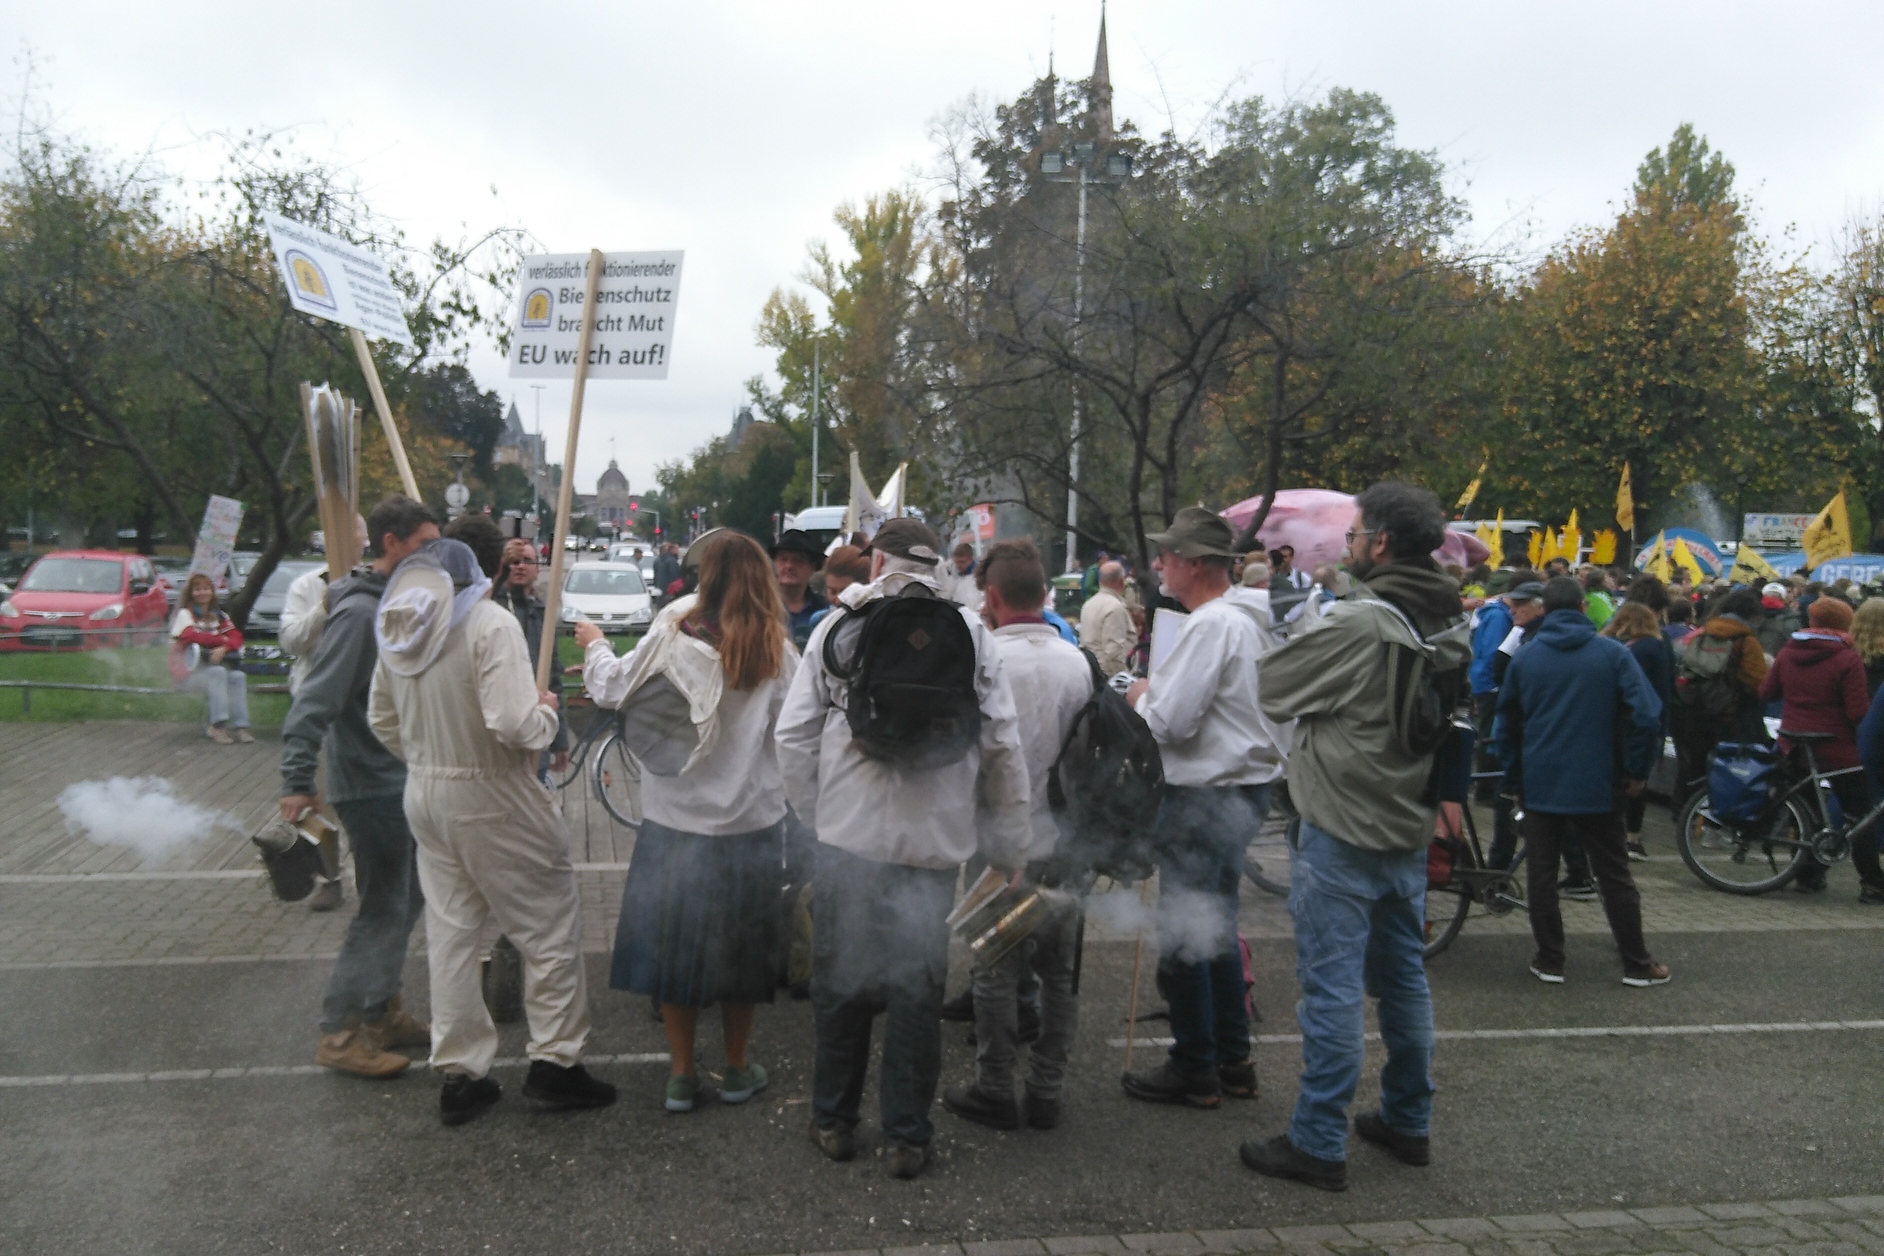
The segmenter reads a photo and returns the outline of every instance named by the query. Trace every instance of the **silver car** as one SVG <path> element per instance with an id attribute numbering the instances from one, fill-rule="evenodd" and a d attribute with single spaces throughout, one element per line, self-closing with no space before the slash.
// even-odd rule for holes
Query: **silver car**
<path id="1" fill-rule="evenodd" d="M 247 622 L 248 632 L 272 635 L 279 634 L 282 614 L 288 590 L 293 581 L 307 572 L 326 568 L 324 562 L 297 560 L 283 560 L 271 573 L 251 609 Z"/>

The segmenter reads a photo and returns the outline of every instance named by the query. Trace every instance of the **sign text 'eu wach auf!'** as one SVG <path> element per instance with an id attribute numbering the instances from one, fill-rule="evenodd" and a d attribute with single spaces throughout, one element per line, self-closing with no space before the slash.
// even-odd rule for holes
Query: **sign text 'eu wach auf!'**
<path id="1" fill-rule="evenodd" d="M 590 379 L 665 379 L 668 373 L 684 250 L 606 254 L 598 283 L 594 327 L 587 372 Z M 534 255 L 524 259 L 509 355 L 512 378 L 573 378 L 583 320 L 588 258 L 585 254 Z"/>

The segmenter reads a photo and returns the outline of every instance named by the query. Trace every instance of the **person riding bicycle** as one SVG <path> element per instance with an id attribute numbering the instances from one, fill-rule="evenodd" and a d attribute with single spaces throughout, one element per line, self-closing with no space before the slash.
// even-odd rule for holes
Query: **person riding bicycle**
<path id="1" fill-rule="evenodd" d="M 1762 702 L 1782 702 L 1780 749 L 1791 756 L 1794 748 L 1785 731 L 1827 733 L 1834 739 L 1812 746 L 1812 756 L 1821 771 L 1833 772 L 1860 767 L 1857 733 L 1869 709 L 1864 665 L 1849 636 L 1854 614 L 1848 604 L 1834 597 L 1819 597 L 1808 610 L 1809 626 L 1796 632 L 1782 646 L 1758 693 Z M 1878 835 L 1875 826 L 1853 843 L 1852 855 L 1866 901 L 1884 902 L 1884 871 L 1880 871 Z M 1864 815 L 1872 807 L 1872 794 L 1864 771 L 1848 771 L 1830 778 L 1840 808 L 1849 823 Z M 1793 885 L 1802 892 L 1818 892 L 1826 889 L 1826 868 L 1815 860 L 1807 860 Z"/>

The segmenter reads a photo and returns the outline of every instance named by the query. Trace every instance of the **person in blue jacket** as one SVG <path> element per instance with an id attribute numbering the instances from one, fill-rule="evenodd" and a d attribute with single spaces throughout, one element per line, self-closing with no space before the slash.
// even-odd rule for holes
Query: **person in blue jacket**
<path id="1" fill-rule="evenodd" d="M 1524 813 L 1520 828 L 1528 849 L 1527 896 L 1535 949 L 1530 971 L 1545 983 L 1560 984 L 1565 980 L 1564 934 L 1556 882 L 1561 847 L 1572 834 L 1580 840 L 1598 884 L 1606 916 L 1624 965 L 1624 985 L 1651 986 L 1669 981 L 1669 968 L 1649 955 L 1643 935 L 1639 897 L 1624 847 L 1624 803 L 1643 790 L 1661 747 L 1661 702 L 1625 645 L 1600 635 L 1584 610 L 1584 590 L 1573 578 L 1557 577 L 1545 584 L 1543 624 L 1530 646 L 1518 653 L 1504 674 L 1494 734 L 1508 789 L 1519 797 Z"/>

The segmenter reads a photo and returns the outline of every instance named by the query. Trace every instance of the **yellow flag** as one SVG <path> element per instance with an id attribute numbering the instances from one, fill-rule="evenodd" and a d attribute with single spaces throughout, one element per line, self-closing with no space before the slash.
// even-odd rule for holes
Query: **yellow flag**
<path id="1" fill-rule="evenodd" d="M 1493 547 L 1493 527 L 1489 521 L 1479 521 L 1474 530 L 1474 534 L 1477 540 L 1489 550 Z"/>
<path id="2" fill-rule="evenodd" d="M 1573 508 L 1565 525 L 1558 546 L 1559 555 L 1573 565 L 1577 563 L 1582 549 L 1582 541 L 1578 521 L 1578 512 Z"/>
<path id="3" fill-rule="evenodd" d="M 1554 559 L 1561 556 L 1561 538 L 1558 533 L 1546 527 L 1544 534 L 1539 564 L 1540 568 Z"/>
<path id="4" fill-rule="evenodd" d="M 1607 566 L 1615 561 L 1617 546 L 1617 536 L 1613 531 L 1605 529 L 1597 532 L 1593 535 L 1590 557 L 1592 563 L 1601 566 Z"/>
<path id="5" fill-rule="evenodd" d="M 1730 582 L 1758 585 L 1779 580 L 1780 574 L 1748 545 L 1742 544 L 1737 550 L 1735 563 L 1728 576 Z"/>
<path id="6" fill-rule="evenodd" d="M 1853 553 L 1849 519 L 1845 495 L 1842 488 L 1805 531 L 1803 539 L 1807 568 L 1815 568 L 1821 564 Z"/>
<path id="7" fill-rule="evenodd" d="M 1665 542 L 1665 534 L 1659 532 L 1654 543 L 1653 557 L 1646 565 L 1645 569 L 1666 584 L 1671 580 L 1672 573 L 1667 546 Z"/>
<path id="8" fill-rule="evenodd" d="M 1529 535 L 1527 545 L 1527 556 L 1530 568 L 1534 570 L 1540 570 L 1543 564 L 1542 552 L 1543 542 L 1543 537 L 1548 530 L 1542 533 L 1534 530 Z"/>
<path id="9" fill-rule="evenodd" d="M 1683 538 L 1677 537 L 1673 544 L 1673 560 L 1676 565 L 1689 573 L 1697 585 L 1708 578 L 1704 570 L 1692 553 Z"/>
<path id="10" fill-rule="evenodd" d="M 1489 457 L 1487 449 L 1484 454 L 1480 467 L 1472 480 L 1462 494 L 1455 505 L 1455 516 L 1462 516 L 1464 511 L 1475 499 L 1488 466 Z"/>
<path id="11" fill-rule="evenodd" d="M 1503 512 L 1502 507 L 1498 512 L 1491 536 L 1487 543 L 1490 552 L 1487 560 L 1494 569 L 1501 567 L 1504 563 L 1503 528 Z"/>
<path id="12" fill-rule="evenodd" d="M 1619 526 L 1626 532 L 1633 534 L 1635 526 L 1630 467 L 1625 461 L 1622 470 L 1616 499 L 1615 518 Z"/>

